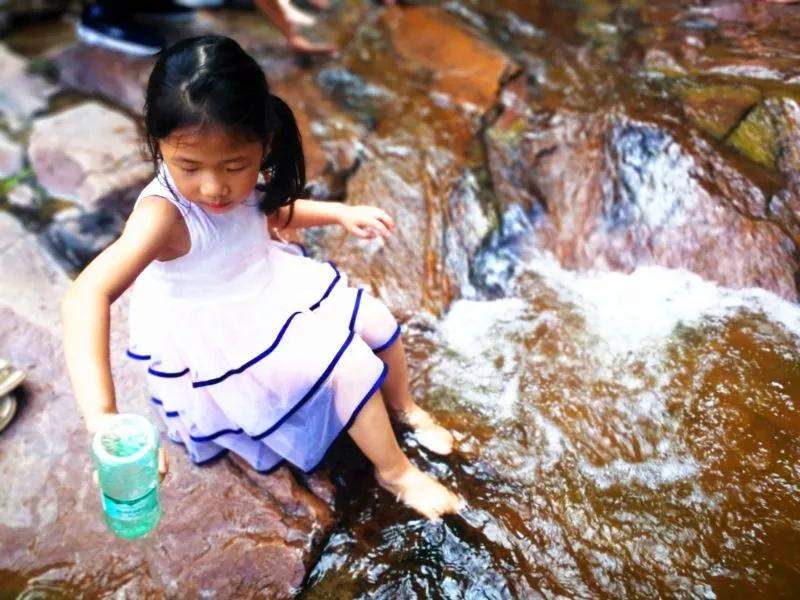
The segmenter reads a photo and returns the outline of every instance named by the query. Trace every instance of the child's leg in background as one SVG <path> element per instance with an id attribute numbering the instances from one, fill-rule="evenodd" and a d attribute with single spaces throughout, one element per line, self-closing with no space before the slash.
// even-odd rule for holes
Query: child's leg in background
<path id="1" fill-rule="evenodd" d="M 399 447 L 390 423 L 381 393 L 377 391 L 364 406 L 348 430 L 350 436 L 371 462 L 375 465 L 377 478 L 380 485 L 397 496 L 400 500 L 430 519 L 436 519 L 443 514 L 457 512 L 463 505 L 463 501 L 431 477 L 423 473 L 412 464 Z"/>

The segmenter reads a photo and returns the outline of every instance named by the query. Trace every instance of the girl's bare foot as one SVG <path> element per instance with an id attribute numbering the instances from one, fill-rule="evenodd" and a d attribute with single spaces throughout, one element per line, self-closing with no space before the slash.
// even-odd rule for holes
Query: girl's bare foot
<path id="1" fill-rule="evenodd" d="M 337 50 L 335 45 L 324 43 L 318 43 L 312 42 L 301 35 L 297 34 L 287 37 L 288 46 L 294 51 L 305 54 L 330 55 L 335 54 Z"/>
<path id="2" fill-rule="evenodd" d="M 452 451 L 454 442 L 452 434 L 443 427 L 437 424 L 431 415 L 415 403 L 411 409 L 395 412 L 396 416 L 399 421 L 411 427 L 418 442 L 424 447 L 437 454 L 446 455 Z"/>
<path id="3" fill-rule="evenodd" d="M 453 493 L 433 478 L 409 464 L 407 468 L 399 475 L 391 477 L 381 475 L 376 469 L 375 474 L 378 484 L 383 488 L 396 496 L 398 500 L 420 513 L 431 521 L 438 521 L 441 515 L 448 513 L 458 513 L 465 505 L 464 499 Z"/>

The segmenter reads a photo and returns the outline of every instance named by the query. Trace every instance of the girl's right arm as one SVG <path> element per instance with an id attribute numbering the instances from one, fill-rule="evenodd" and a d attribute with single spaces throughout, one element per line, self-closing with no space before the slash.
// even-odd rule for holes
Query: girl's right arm
<path id="1" fill-rule="evenodd" d="M 62 317 L 65 357 L 76 400 L 88 430 L 94 432 L 105 414 L 116 412 L 116 404 L 109 357 L 110 306 L 132 283 L 143 269 L 168 246 L 176 224 L 181 217 L 176 207 L 166 199 L 153 196 L 142 198 L 132 212 L 120 237 L 96 257 L 80 274 L 71 285 L 62 301 Z"/>

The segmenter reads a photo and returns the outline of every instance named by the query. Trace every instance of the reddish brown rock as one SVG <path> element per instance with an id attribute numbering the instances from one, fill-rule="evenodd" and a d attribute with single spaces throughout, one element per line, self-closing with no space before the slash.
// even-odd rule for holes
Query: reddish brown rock
<path id="1" fill-rule="evenodd" d="M 494 186 L 502 202 L 522 204 L 535 217 L 535 245 L 553 253 L 562 265 L 571 269 L 609 268 L 626 272 L 646 263 L 691 270 L 713 281 L 732 287 L 762 287 L 789 299 L 797 299 L 795 246 L 787 231 L 789 226 L 770 210 L 766 194 L 710 148 L 704 140 L 694 137 L 678 140 L 672 133 L 657 124 L 633 120 L 619 110 L 603 114 L 587 114 L 564 110 L 554 113 L 539 112 L 525 103 L 521 86 L 507 89 L 506 110 L 486 134 Z"/>
<path id="2" fill-rule="evenodd" d="M 494 103 L 503 75 L 514 69 L 512 61 L 492 44 L 467 31 L 463 25 L 453 17 L 434 7 L 415 7 L 405 9 L 395 8 L 386 12 L 383 18 L 395 48 L 402 60 L 414 63 L 430 70 L 434 76 L 430 87 L 451 97 L 454 103 L 482 111 L 486 110 Z"/>
<path id="3" fill-rule="evenodd" d="M 333 521 L 327 504 L 297 484 L 286 468 L 264 477 L 228 458 L 202 468 L 190 463 L 179 446 L 169 444 L 170 472 L 161 489 L 164 512 L 160 525 L 146 540 L 135 542 L 114 539 L 103 524 L 97 488 L 92 484 L 87 435 L 78 415 L 63 362 L 58 320 L 58 304 L 68 280 L 41 254 L 32 235 L 25 234 L 10 216 L 0 214 L 0 265 L 5 277 L 0 292 L 0 347 L 2 355 L 29 372 L 21 407 L 10 427 L 0 437 L 0 475 L 5 487 L 0 499 L 0 597 L 14 597 L 24 591 L 47 590 L 72 596 L 188 597 L 209 596 L 224 597 L 235 589 L 237 597 L 291 598 L 303 579 L 314 551 Z M 141 371 L 124 354 L 126 331 L 123 297 L 112 309 L 112 364 L 119 409 L 151 415 Z"/>

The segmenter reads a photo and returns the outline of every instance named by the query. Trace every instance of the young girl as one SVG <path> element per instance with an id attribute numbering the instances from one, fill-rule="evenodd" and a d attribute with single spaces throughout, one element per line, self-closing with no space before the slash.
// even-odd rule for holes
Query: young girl
<path id="1" fill-rule="evenodd" d="M 410 398 L 400 329 L 385 306 L 361 288 L 348 287 L 346 277 L 333 263 L 314 261 L 298 251 L 299 246 L 273 240 L 268 231 L 338 223 L 357 237 L 388 236 L 395 224 L 380 208 L 298 200 L 306 181 L 300 135 L 289 106 L 270 93 L 263 72 L 235 41 L 215 35 L 180 41 L 160 55 L 151 75 L 146 95 L 145 126 L 157 176 L 140 194 L 121 236 L 86 267 L 70 288 L 62 305 L 66 358 L 76 398 L 91 433 L 116 406 L 109 362 L 109 305 L 135 281 L 130 308 L 130 357 L 144 364 L 155 404 L 173 441 L 183 444 L 192 460 L 200 465 L 231 449 L 260 472 L 269 472 L 287 461 L 306 472 L 315 469 L 340 431 L 346 430 L 373 465 L 378 483 L 431 520 L 460 509 L 462 500 L 412 465 L 400 449 L 391 428 L 386 407 L 412 428 L 421 444 L 438 453 L 449 453 L 453 438 Z M 166 474 L 166 455 L 161 452 L 161 471 Z"/>

